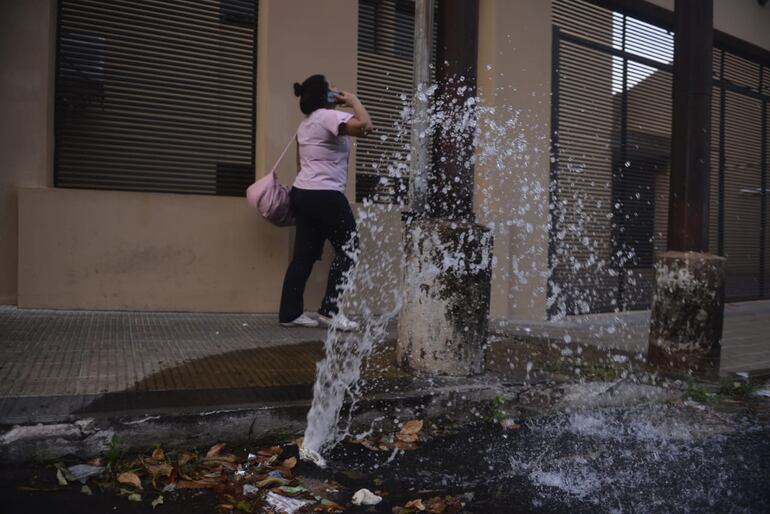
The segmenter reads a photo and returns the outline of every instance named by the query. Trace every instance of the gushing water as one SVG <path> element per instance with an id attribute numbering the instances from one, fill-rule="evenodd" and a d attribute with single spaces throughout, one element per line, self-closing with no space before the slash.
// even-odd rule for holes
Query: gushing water
<path id="1" fill-rule="evenodd" d="M 403 298 L 400 277 L 403 266 L 399 216 L 404 204 L 380 204 L 364 203 L 357 213 L 362 246 L 357 266 L 352 270 L 342 294 L 341 311 L 358 315 L 362 328 L 359 332 L 347 333 L 331 328 L 325 341 L 325 358 L 318 364 L 313 399 L 303 443 L 306 455 L 315 457 L 332 447 L 349 434 L 349 422 L 338 418 L 346 400 L 351 403 L 350 413 L 361 394 L 359 381 L 366 357 L 387 337 L 389 326 L 400 310 Z M 534 230 L 531 223 L 500 223 L 493 220 L 511 214 L 488 180 L 487 174 L 502 175 L 510 173 L 517 161 L 527 162 L 526 140 L 520 129 L 519 113 L 511 108 L 501 108 L 483 105 L 475 95 L 458 102 L 468 88 L 463 77 L 449 81 L 451 95 L 437 95 L 437 87 L 422 88 L 416 92 L 417 101 L 429 103 L 428 122 L 419 139 L 430 141 L 440 132 L 443 141 L 458 145 L 472 145 L 465 164 L 477 168 L 476 179 L 479 183 L 481 217 L 489 218 L 485 223 L 498 232 L 507 232 L 511 226 L 523 226 L 530 232 Z M 410 171 L 411 141 L 410 131 L 417 116 L 412 100 L 401 94 L 402 109 L 395 127 L 395 135 L 375 167 L 383 176 L 382 182 L 401 184 L 396 196 L 403 200 Z M 526 203 L 517 206 L 518 215 L 525 216 L 533 206 L 540 206 L 542 221 L 545 209 L 537 200 L 547 192 L 541 184 L 526 181 L 520 192 L 524 198 L 531 197 Z M 446 186 L 435 180 L 431 186 L 433 195 L 445 193 Z M 516 269 L 522 282 L 528 271 Z M 444 261 L 452 264 L 452 255 L 446 255 Z"/>

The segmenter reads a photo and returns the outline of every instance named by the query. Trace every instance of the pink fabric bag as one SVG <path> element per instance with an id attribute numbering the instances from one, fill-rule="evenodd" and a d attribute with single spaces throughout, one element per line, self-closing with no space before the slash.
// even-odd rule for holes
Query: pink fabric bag
<path id="1" fill-rule="evenodd" d="M 249 186 L 246 192 L 247 201 L 253 208 L 257 209 L 261 216 L 269 222 L 279 227 L 295 225 L 295 220 L 291 210 L 288 187 L 281 184 L 278 180 L 275 170 L 283 159 L 296 135 L 296 133 L 289 141 L 278 159 L 269 173 Z"/>

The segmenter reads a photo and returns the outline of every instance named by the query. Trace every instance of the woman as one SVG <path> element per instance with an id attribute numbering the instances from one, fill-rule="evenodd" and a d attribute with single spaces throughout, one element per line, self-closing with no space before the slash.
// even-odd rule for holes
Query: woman
<path id="1" fill-rule="evenodd" d="M 279 322 L 285 327 L 315 327 L 320 323 L 303 313 L 303 297 L 305 286 L 315 261 L 320 259 L 325 240 L 329 240 L 336 254 L 330 270 L 325 294 L 319 312 L 319 320 L 328 326 L 347 331 L 358 329 L 358 324 L 339 313 L 338 300 L 349 271 L 354 264 L 358 248 L 356 224 L 345 194 L 350 145 L 348 136 L 364 137 L 372 130 L 371 118 L 354 93 L 333 91 L 323 75 L 313 75 L 300 84 L 294 83 L 294 94 L 300 98 L 300 108 L 306 117 L 300 124 L 297 133 L 298 155 L 298 174 L 289 195 L 296 222 L 296 239 L 293 257 L 285 275 L 279 314 Z M 352 114 L 334 109 L 338 104 L 353 110 Z"/>

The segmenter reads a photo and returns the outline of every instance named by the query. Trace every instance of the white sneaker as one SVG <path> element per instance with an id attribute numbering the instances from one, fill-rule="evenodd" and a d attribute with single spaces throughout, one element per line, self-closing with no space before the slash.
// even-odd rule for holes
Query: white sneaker
<path id="1" fill-rule="evenodd" d="M 287 323 L 281 323 L 282 326 L 287 327 L 302 327 L 311 328 L 319 326 L 319 322 L 311 318 L 305 314 L 301 314 L 301 315 L 292 321 Z"/>
<path id="2" fill-rule="evenodd" d="M 360 327 L 358 322 L 350 320 L 342 314 L 337 314 L 331 317 L 319 314 L 319 321 L 328 327 L 331 327 L 344 332 L 357 331 Z"/>

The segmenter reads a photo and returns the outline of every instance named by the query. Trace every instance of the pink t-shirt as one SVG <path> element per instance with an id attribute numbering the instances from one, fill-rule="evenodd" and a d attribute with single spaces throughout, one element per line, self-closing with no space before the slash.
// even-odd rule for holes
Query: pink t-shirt
<path id="1" fill-rule="evenodd" d="M 339 135 L 339 125 L 345 123 L 351 118 L 353 114 L 332 109 L 318 109 L 312 113 L 301 122 L 297 132 L 297 138 L 299 146 L 300 170 L 294 182 L 295 187 L 308 190 L 333 190 L 344 192 L 346 188 L 349 147 L 348 137 Z"/>

